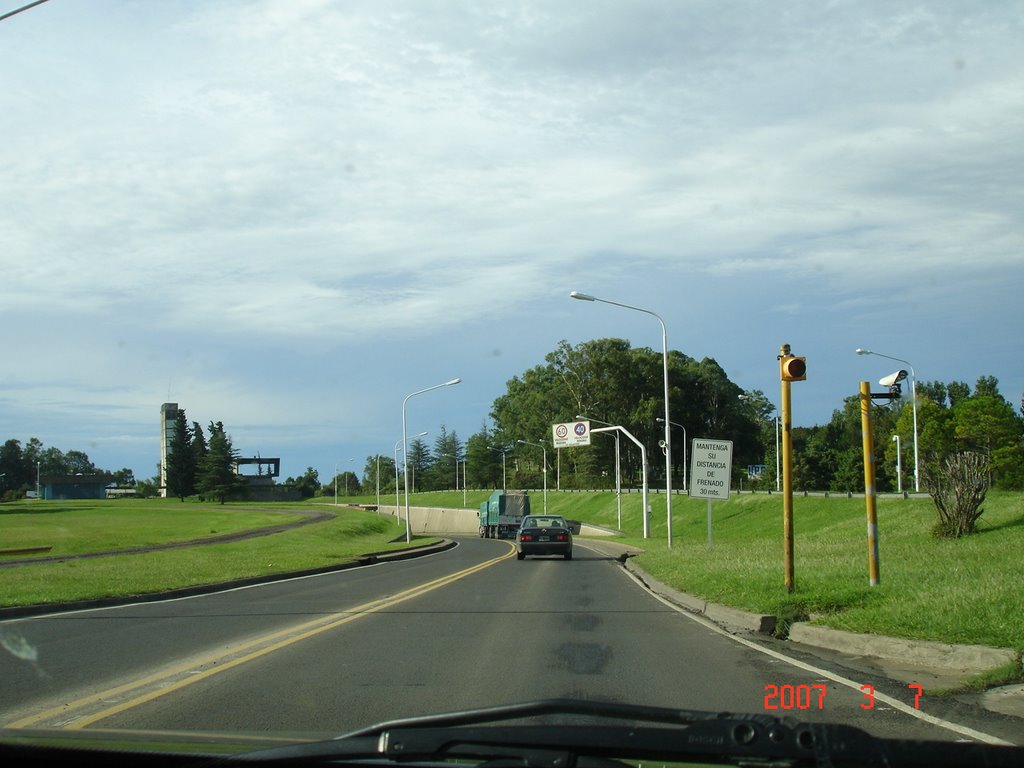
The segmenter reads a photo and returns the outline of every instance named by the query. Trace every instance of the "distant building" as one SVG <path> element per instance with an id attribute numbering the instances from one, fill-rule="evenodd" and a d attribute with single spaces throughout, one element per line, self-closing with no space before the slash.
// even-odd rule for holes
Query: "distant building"
<path id="1" fill-rule="evenodd" d="M 178 403 L 165 403 L 161 405 L 161 420 L 160 424 L 161 432 L 160 484 L 159 493 L 161 497 L 166 497 L 167 475 L 168 458 L 171 452 L 171 447 L 176 433 L 178 410 Z"/>
<path id="2" fill-rule="evenodd" d="M 107 487 L 112 481 L 112 476 L 108 474 L 80 475 L 44 475 L 40 479 L 43 500 L 104 499 L 107 495 Z"/>

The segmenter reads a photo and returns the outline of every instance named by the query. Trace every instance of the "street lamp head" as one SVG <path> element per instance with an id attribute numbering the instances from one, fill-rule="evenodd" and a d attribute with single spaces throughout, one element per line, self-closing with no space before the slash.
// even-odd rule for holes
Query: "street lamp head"
<path id="1" fill-rule="evenodd" d="M 571 298 L 585 301 L 590 301 L 592 302 L 596 300 L 594 296 L 577 291 L 573 291 L 569 294 Z"/>
<path id="2" fill-rule="evenodd" d="M 445 383 L 444 386 L 448 386 L 455 385 L 461 383 L 461 378 L 455 378 Z"/>
<path id="3" fill-rule="evenodd" d="M 874 354 L 869 350 L 861 348 L 858 348 L 854 351 L 859 355 L 867 355 Z"/>

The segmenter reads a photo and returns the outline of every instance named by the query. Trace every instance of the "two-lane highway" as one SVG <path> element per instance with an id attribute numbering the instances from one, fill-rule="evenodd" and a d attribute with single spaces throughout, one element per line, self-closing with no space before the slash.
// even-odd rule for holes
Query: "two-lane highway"
<path id="1" fill-rule="evenodd" d="M 816 667 L 791 663 L 781 654 L 730 636 L 652 596 L 615 561 L 578 543 L 574 561 L 543 557 L 517 562 L 509 542 L 464 538 L 453 550 L 427 557 L 183 599 L 9 621 L 0 625 L 5 653 L 0 656 L 0 678 L 5 683 L 0 722 L 7 727 L 110 728 L 131 730 L 337 734 L 386 719 L 552 697 L 596 699 L 715 711 L 753 712 L 846 722 L 881 735 L 945 739 L 971 735 L 880 704 L 868 709 L 858 681 Z"/>

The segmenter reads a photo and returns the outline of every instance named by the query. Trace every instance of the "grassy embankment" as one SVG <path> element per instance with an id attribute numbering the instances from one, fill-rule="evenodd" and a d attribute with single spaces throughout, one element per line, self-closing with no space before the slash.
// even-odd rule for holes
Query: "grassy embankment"
<path id="1" fill-rule="evenodd" d="M 726 502 L 713 502 L 713 549 L 707 550 L 707 501 L 673 497 L 673 549 L 667 548 L 664 496 L 652 496 L 651 538 L 643 540 L 640 494 L 623 494 L 623 541 L 646 549 L 636 562 L 654 577 L 690 594 L 742 609 L 776 615 L 785 622 L 812 617 L 821 624 L 838 629 L 900 637 L 1024 649 L 1024 494 L 992 491 L 987 498 L 979 534 L 959 540 L 938 540 L 929 533 L 936 516 L 929 498 L 880 498 L 878 502 L 881 584 L 872 588 L 868 582 L 865 499 L 798 495 L 794 500 L 795 558 L 795 591 L 788 595 L 783 588 L 782 535 L 782 500 L 780 494 L 735 495 Z M 613 528 L 617 517 L 614 493 L 548 492 L 549 512 Z M 415 494 L 413 504 L 462 507 L 463 493 Z M 489 493 L 469 491 L 465 506 L 476 507 Z M 542 502 L 540 492 L 530 495 L 537 512 Z"/>
<path id="2" fill-rule="evenodd" d="M 26 565 L 0 569 L 0 606 L 32 605 L 102 597 L 131 596 L 177 588 L 294 571 L 342 563 L 366 553 L 404 548 L 405 542 L 392 542 L 403 530 L 389 517 L 317 504 L 204 504 L 171 500 L 114 500 L 93 502 L 25 502 L 0 505 L 0 550 L 51 545 L 51 551 L 32 555 L 0 555 L 0 562 L 43 556 L 73 555 L 205 538 L 270 527 L 301 520 L 311 512 L 338 512 L 333 519 L 266 536 L 180 549 Z M 432 538 L 417 538 L 416 544 L 437 541 Z"/>
<path id="3" fill-rule="evenodd" d="M 868 586 L 864 499 L 797 497 L 795 501 L 796 590 L 788 595 L 782 587 L 781 496 L 743 494 L 714 504 L 714 548 L 707 551 L 706 503 L 679 496 L 674 501 L 673 548 L 667 549 L 664 497 L 652 496 L 651 538 L 643 540 L 639 494 L 623 494 L 623 541 L 646 549 L 637 562 L 654 577 L 696 596 L 748 610 L 774 614 L 785 620 L 809 617 L 834 628 L 893 636 L 1024 649 L 1024 605 L 1019 586 L 1024 582 L 1024 494 L 991 492 L 977 534 L 959 541 L 937 540 L 929 534 L 935 514 L 929 499 L 879 499 L 881 585 Z M 274 510 L 338 510 L 334 520 L 267 537 L 172 551 L 27 566 L 0 571 L 0 605 L 31 604 L 105 595 L 131 595 L 173 587 L 303 569 L 334 563 L 368 552 L 404 546 L 388 543 L 402 532 L 393 518 L 321 504 L 274 504 Z M 52 543 L 54 555 L 194 538 L 281 523 L 285 516 L 255 504 L 227 505 L 121 500 L 101 503 L 54 504 L 38 502 L 0 506 L 0 548 Z M 575 519 L 615 528 L 616 507 L 614 493 L 549 493 L 549 511 Z M 463 492 L 414 494 L 413 505 L 463 507 Z M 489 491 L 469 491 L 464 506 L 476 509 Z M 375 503 L 372 497 L 343 499 L 346 503 Z M 532 496 L 539 510 L 541 493 Z"/>

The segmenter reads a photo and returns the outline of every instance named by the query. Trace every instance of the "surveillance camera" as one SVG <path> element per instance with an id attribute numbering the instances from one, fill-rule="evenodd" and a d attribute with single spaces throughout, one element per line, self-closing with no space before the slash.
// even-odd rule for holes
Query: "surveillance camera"
<path id="1" fill-rule="evenodd" d="M 666 448 L 667 444 L 665 440 L 661 439 L 658 443 L 659 447 L 663 449 Z"/>
<path id="2" fill-rule="evenodd" d="M 896 385 L 900 382 L 907 378 L 908 374 L 907 370 L 899 370 L 880 379 L 879 384 L 883 386 L 891 387 Z"/>

